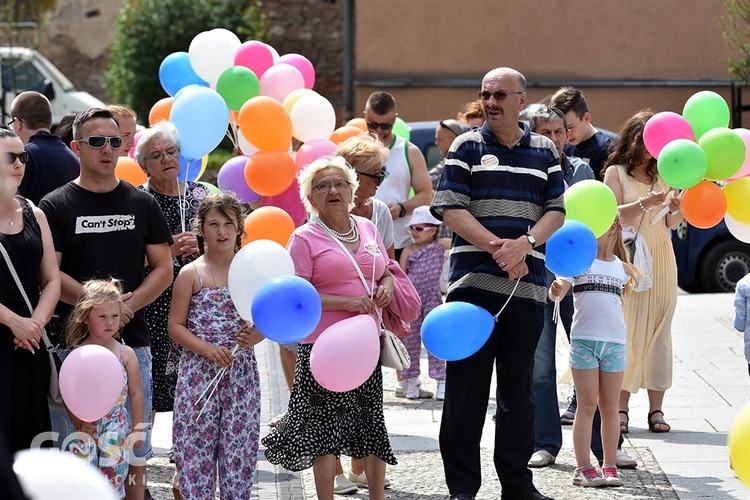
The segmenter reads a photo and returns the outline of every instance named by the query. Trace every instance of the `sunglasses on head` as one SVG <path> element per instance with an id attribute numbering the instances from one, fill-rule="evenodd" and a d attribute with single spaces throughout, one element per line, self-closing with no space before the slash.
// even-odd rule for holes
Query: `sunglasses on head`
<path id="1" fill-rule="evenodd" d="M 412 230 L 410 231 L 421 232 L 431 229 L 436 228 L 436 226 L 431 226 L 433 225 L 427 226 L 422 226 L 412 225 L 408 227 Z"/>
<path id="2" fill-rule="evenodd" d="M 376 179 L 376 187 L 380 186 L 388 175 L 388 173 L 384 165 L 378 172 L 377 174 L 372 174 L 363 172 L 356 170 L 357 174 Z"/>
<path id="3" fill-rule="evenodd" d="M 83 139 L 79 139 L 75 141 L 79 143 L 84 143 L 88 144 L 92 148 L 100 149 L 104 147 L 107 141 L 112 149 L 119 149 L 122 145 L 122 139 L 118 136 L 109 136 L 93 135 Z"/>
<path id="4" fill-rule="evenodd" d="M 484 101 L 488 101 L 492 96 L 497 101 L 504 101 L 509 95 L 514 94 L 521 94 L 525 91 L 509 91 L 499 90 L 494 92 L 490 92 L 486 90 L 478 91 L 478 96 Z"/>
<path id="5" fill-rule="evenodd" d="M 384 123 L 370 122 L 368 120 L 367 125 L 368 129 L 375 130 L 379 129 L 380 128 L 385 131 L 389 130 L 393 128 L 393 124 Z"/>
<path id="6" fill-rule="evenodd" d="M 29 158 L 29 154 L 26 150 L 20 153 L 6 152 L 7 158 L 10 165 L 14 164 L 16 160 L 19 160 L 22 164 L 26 164 Z"/>
<path id="7" fill-rule="evenodd" d="M 440 127 L 448 130 L 456 136 L 462 135 L 463 131 L 462 129 L 460 132 L 458 132 L 452 128 L 442 120 L 441 121 L 440 119 L 439 124 Z"/>

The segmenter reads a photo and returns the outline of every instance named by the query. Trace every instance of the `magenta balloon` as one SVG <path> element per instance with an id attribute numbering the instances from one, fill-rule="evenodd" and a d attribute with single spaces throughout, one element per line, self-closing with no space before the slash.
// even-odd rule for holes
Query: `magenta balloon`
<path id="1" fill-rule="evenodd" d="M 663 147 L 668 143 L 676 139 L 686 139 L 695 141 L 695 134 L 689 122 L 683 117 L 676 113 L 667 111 L 658 113 L 652 116 L 645 125 L 643 133 L 644 145 L 653 158 L 657 158 Z"/>
<path id="2" fill-rule="evenodd" d="M 122 393 L 124 380 L 123 373 L 123 368 L 117 356 L 105 347 L 97 345 L 85 345 L 74 349 L 67 357 L 63 363 L 59 374 L 59 382 L 61 394 L 66 405 L 74 415 L 85 422 L 95 422 L 105 416 L 114 406 Z"/>
<path id="3" fill-rule="evenodd" d="M 233 192 L 241 203 L 248 203 L 256 200 L 261 197 L 249 187 L 245 179 L 244 170 L 249 157 L 245 156 L 237 156 L 227 161 L 220 169 L 217 178 L 217 186 L 223 191 Z"/>
<path id="4" fill-rule="evenodd" d="M 315 82 L 315 71 L 312 63 L 305 56 L 294 53 L 286 54 L 280 57 L 277 62 L 289 64 L 297 68 L 303 76 L 304 80 L 304 87 L 308 89 L 312 89 Z"/>
<path id="5" fill-rule="evenodd" d="M 731 178 L 727 179 L 728 183 L 730 181 L 750 175 L 750 130 L 743 128 L 737 128 L 733 131 L 741 137 L 745 145 L 746 155 L 743 163 L 738 172 L 734 174 Z"/>
<path id="6" fill-rule="evenodd" d="M 253 71 L 259 79 L 267 69 L 274 65 L 274 61 L 273 54 L 269 48 L 265 43 L 257 41 L 249 41 L 240 45 L 235 54 L 234 61 L 235 65 L 247 67 Z"/>
<path id="7" fill-rule="evenodd" d="M 304 78 L 299 70 L 293 66 L 283 63 L 276 63 L 263 74 L 260 78 L 260 95 L 271 97 L 282 103 L 287 95 L 293 91 L 304 87 Z"/>
<path id="8" fill-rule="evenodd" d="M 333 324 L 323 331 L 314 344 L 310 356 L 310 366 L 312 374 L 319 384 L 330 391 L 339 392 L 344 392 L 352 390 L 360 386 L 370 377 L 377 366 L 380 353 L 379 328 L 373 316 L 361 314 Z"/>
<path id="9" fill-rule="evenodd" d="M 296 178 L 287 190 L 278 195 L 265 197 L 262 198 L 261 206 L 274 206 L 282 209 L 291 217 L 296 228 L 305 223 L 307 216 L 306 210 L 300 198 L 299 185 Z"/>
<path id="10" fill-rule="evenodd" d="M 324 156 L 330 156 L 335 152 L 338 146 L 333 142 L 328 139 L 319 138 L 317 139 L 312 139 L 304 143 L 297 152 L 295 159 L 297 170 L 300 171 L 307 165 Z"/>

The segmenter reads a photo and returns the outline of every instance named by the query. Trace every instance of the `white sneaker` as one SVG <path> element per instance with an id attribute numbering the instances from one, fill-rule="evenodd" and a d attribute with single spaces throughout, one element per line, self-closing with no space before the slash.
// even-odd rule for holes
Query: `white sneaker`
<path id="1" fill-rule="evenodd" d="M 348 474 L 348 477 L 351 482 L 358 487 L 367 489 L 368 487 L 366 476 L 364 472 L 358 475 L 354 473 L 350 470 Z M 390 488 L 391 484 L 390 480 L 386 477 L 384 480 L 384 489 Z"/>
<path id="2" fill-rule="evenodd" d="M 433 398 L 435 394 L 430 391 L 425 390 L 421 388 L 421 383 L 418 378 L 412 378 L 407 380 L 406 399 L 420 399 Z"/>
<path id="3" fill-rule="evenodd" d="M 444 400 L 445 398 L 445 386 L 446 384 L 444 380 L 439 380 L 437 384 L 437 390 L 435 395 L 435 399 L 440 400 Z"/>
<path id="4" fill-rule="evenodd" d="M 637 467 L 637 461 L 629 456 L 622 450 L 618 449 L 616 453 L 616 467 L 622 469 L 633 469 Z"/>
<path id="5" fill-rule="evenodd" d="M 358 491 L 358 486 L 352 482 L 343 474 L 335 475 L 334 488 L 334 493 L 341 494 L 350 494 L 354 493 Z"/>
<path id="6" fill-rule="evenodd" d="M 527 465 L 531 468 L 541 468 L 555 463 L 556 457 L 547 451 L 545 450 L 540 450 L 533 453 Z"/>
<path id="7" fill-rule="evenodd" d="M 406 396 L 407 382 L 408 382 L 405 378 L 404 380 L 398 381 L 397 382 L 397 386 L 395 392 L 395 396 L 401 398 L 405 398 Z"/>

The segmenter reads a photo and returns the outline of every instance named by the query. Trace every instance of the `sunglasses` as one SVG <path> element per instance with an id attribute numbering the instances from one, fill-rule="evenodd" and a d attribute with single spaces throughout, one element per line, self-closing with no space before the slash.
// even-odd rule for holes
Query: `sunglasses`
<path id="1" fill-rule="evenodd" d="M 426 231 L 437 227 L 435 226 L 421 226 L 411 225 L 409 227 L 411 231 L 420 232 Z"/>
<path id="2" fill-rule="evenodd" d="M 377 174 L 373 174 L 357 171 L 356 170 L 357 174 L 376 179 L 376 187 L 379 187 L 388 176 L 388 173 L 384 165 Z"/>
<path id="3" fill-rule="evenodd" d="M 10 165 L 14 164 L 16 160 L 20 161 L 22 164 L 26 164 L 29 159 L 29 154 L 26 150 L 20 153 L 6 152 L 7 158 Z"/>
<path id="4" fill-rule="evenodd" d="M 93 135 L 87 138 L 75 140 L 79 143 L 86 143 L 91 147 L 96 149 L 100 149 L 104 147 L 108 143 L 112 149 L 119 149 L 122 145 L 122 139 L 118 136 L 108 136 Z"/>
<path id="5" fill-rule="evenodd" d="M 488 101 L 492 96 L 497 101 L 504 101 L 509 95 L 514 94 L 521 94 L 525 91 L 509 91 L 499 90 L 491 93 L 491 92 L 484 90 L 478 92 L 478 96 L 484 101 Z"/>
<path id="6" fill-rule="evenodd" d="M 375 130 L 379 129 L 380 128 L 385 131 L 390 130 L 393 128 L 393 124 L 383 123 L 370 122 L 366 122 L 367 124 L 368 129 Z"/>

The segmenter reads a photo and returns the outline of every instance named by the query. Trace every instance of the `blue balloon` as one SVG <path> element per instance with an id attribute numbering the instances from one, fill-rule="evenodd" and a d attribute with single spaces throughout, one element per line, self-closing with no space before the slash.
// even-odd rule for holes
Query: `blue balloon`
<path id="1" fill-rule="evenodd" d="M 249 157 L 245 156 L 238 156 L 230 159 L 220 168 L 217 178 L 217 185 L 220 190 L 234 193 L 239 201 L 243 203 L 249 203 L 262 197 L 253 191 L 248 185 L 245 179 L 244 174 L 245 167 Z"/>
<path id="2" fill-rule="evenodd" d="M 433 356 L 448 361 L 454 361 L 464 359 L 477 352 L 486 342 L 494 328 L 495 318 L 486 310 L 476 305 L 465 302 L 456 301 L 441 304 L 428 313 L 423 322 L 421 333 L 424 346 Z"/>
<path id="3" fill-rule="evenodd" d="M 589 227 L 580 221 L 569 219 L 558 230 L 553 233 L 546 243 L 546 267 L 553 273 L 558 276 L 573 277 L 581 274 L 591 267 L 596 257 L 597 251 L 597 243 L 595 235 Z"/>
<path id="4" fill-rule="evenodd" d="M 205 87 L 209 87 L 209 83 L 200 78 L 195 72 L 192 67 L 189 60 L 189 54 L 186 52 L 176 52 L 165 57 L 160 66 L 159 71 L 159 79 L 163 88 L 170 96 L 174 96 L 178 91 L 187 86 L 196 84 Z"/>
<path id="5" fill-rule="evenodd" d="M 218 146 L 225 136 L 229 122 L 229 111 L 224 99 L 216 92 L 210 88 L 197 87 L 185 92 L 179 99 L 175 99 L 170 114 L 170 120 L 175 126 L 179 136 L 182 148 L 181 153 L 189 162 L 200 159 Z"/>
<path id="6" fill-rule="evenodd" d="M 180 169 L 177 179 L 184 182 L 189 181 L 191 182 L 196 180 L 202 169 L 202 158 L 197 160 L 189 161 L 181 154 L 179 155 Z"/>
<path id="7" fill-rule="evenodd" d="M 295 276 L 286 275 L 270 279 L 263 284 L 258 289 L 253 297 L 251 307 L 251 314 L 257 328 L 265 337 L 279 343 L 295 343 L 309 336 L 317 326 L 320 320 L 322 312 L 322 304 L 320 296 L 312 284 L 305 279 Z"/>

